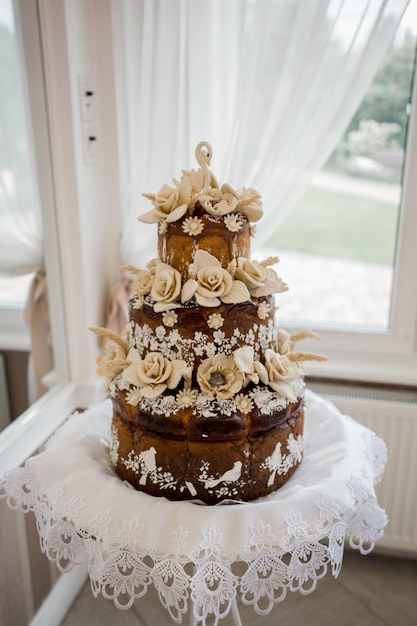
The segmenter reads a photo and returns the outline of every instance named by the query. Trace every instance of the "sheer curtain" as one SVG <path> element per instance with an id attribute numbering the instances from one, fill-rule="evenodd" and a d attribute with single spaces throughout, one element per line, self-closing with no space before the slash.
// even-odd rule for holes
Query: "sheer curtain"
<path id="1" fill-rule="evenodd" d="M 19 275 L 33 272 L 42 264 L 42 229 L 38 190 L 36 187 L 33 166 L 31 134 L 26 107 L 27 103 L 24 75 L 19 51 L 18 38 L 11 15 L 9 25 L 0 24 L 2 44 L 2 70 L 0 74 L 0 239 L 0 274 L 8 276 Z"/>
<path id="2" fill-rule="evenodd" d="M 12 5 L 5 3 L 0 26 L 0 33 L 2 45 L 2 69 L 0 73 L 0 276 L 10 278 L 33 273 L 34 277 L 27 298 L 25 314 L 31 335 L 32 347 L 32 365 L 36 390 L 30 387 L 31 401 L 47 390 L 42 383 L 42 376 L 52 369 L 52 349 L 50 343 L 49 318 L 45 272 L 43 266 L 43 239 L 41 213 L 34 163 L 33 146 L 27 106 L 27 97 L 25 75 L 20 46 L 19 21 L 17 14 L 13 16 Z"/>
<path id="3" fill-rule="evenodd" d="M 149 201 L 142 197 L 142 193 L 158 191 L 163 184 L 180 175 L 182 170 L 197 166 L 194 156 L 195 146 L 203 139 L 211 143 L 215 152 L 214 167 L 219 174 L 223 168 L 235 111 L 239 82 L 238 71 L 243 41 L 243 23 L 245 2 L 235 1 L 167 0 L 115 0 L 113 6 L 119 142 L 119 157 L 121 177 L 123 216 L 121 254 L 123 262 L 138 263 L 155 256 L 155 242 L 137 221 L 137 216 L 150 208 Z"/>
<path id="4" fill-rule="evenodd" d="M 257 229 L 256 244 L 261 243 L 293 206 L 311 179 L 329 156 L 359 104 L 391 42 L 408 0 L 274 0 L 113 0 L 113 18 L 115 39 L 120 163 L 124 178 L 122 182 L 123 229 L 121 244 L 121 261 L 139 265 L 155 255 L 155 240 L 137 221 L 137 216 L 151 207 L 141 193 L 158 191 L 162 184 L 181 174 L 181 169 L 195 167 L 194 148 L 200 140 L 208 140 L 212 145 L 214 154 L 211 167 L 219 182 L 228 182 L 235 187 L 252 186 L 262 193 L 265 216 Z"/>

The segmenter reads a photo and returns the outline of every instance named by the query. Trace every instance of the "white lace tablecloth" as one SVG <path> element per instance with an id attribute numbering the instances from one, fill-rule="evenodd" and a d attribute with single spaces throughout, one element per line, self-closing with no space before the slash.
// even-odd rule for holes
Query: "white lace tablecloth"
<path id="1" fill-rule="evenodd" d="M 6 497 L 10 507 L 35 513 L 43 552 L 64 572 L 87 558 L 93 594 L 112 599 L 118 608 L 128 608 L 153 584 L 174 621 L 180 623 L 192 598 L 195 620 L 204 624 L 209 617 L 216 622 L 227 615 L 237 595 L 260 614 L 268 614 L 274 604 L 283 600 L 289 590 L 309 594 L 331 566 L 332 575 L 337 576 L 341 567 L 345 540 L 364 554 L 372 550 L 376 541 L 382 536 L 388 518 L 377 502 L 374 486 L 382 477 L 386 461 L 386 446 L 374 433 L 338 411 L 331 403 L 307 390 L 306 398 L 305 453 L 303 462 L 292 478 L 275 493 L 250 503 L 237 503 L 210 507 L 189 502 L 174 502 L 137 492 L 117 477 L 110 463 L 107 445 L 112 412 L 110 400 L 69 418 L 47 444 L 45 451 L 29 459 L 24 466 L 6 474 L 0 482 L 0 496 Z"/>

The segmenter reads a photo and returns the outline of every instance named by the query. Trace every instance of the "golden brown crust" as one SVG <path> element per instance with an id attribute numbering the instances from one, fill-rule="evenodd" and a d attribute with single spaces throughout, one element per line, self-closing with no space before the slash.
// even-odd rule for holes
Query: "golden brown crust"
<path id="1" fill-rule="evenodd" d="M 148 415 L 139 409 L 132 409 L 125 400 L 122 392 L 114 399 L 113 436 L 113 447 L 117 453 L 116 470 L 120 477 L 128 481 L 137 489 L 155 496 L 163 496 L 171 500 L 196 499 L 211 505 L 225 499 L 248 501 L 268 494 L 280 487 L 290 477 L 301 462 L 302 454 L 301 446 L 295 457 L 289 446 L 289 441 L 300 442 L 303 434 L 304 412 L 303 402 L 299 401 L 276 413 L 269 420 L 269 429 L 255 410 L 250 416 L 237 414 L 230 417 L 204 418 L 192 415 L 191 409 L 185 409 L 178 415 L 167 418 Z M 284 472 L 278 467 L 276 460 L 292 454 L 291 460 Z"/>
<path id="2" fill-rule="evenodd" d="M 133 328 L 131 345 L 137 349 L 143 359 L 148 352 L 154 352 L 156 348 L 163 353 L 165 348 L 169 350 L 169 357 L 183 359 L 193 366 L 194 372 L 207 354 L 203 345 L 217 345 L 220 330 L 222 341 L 233 346 L 233 351 L 250 343 L 254 346 L 254 359 L 259 360 L 268 348 L 277 350 L 277 333 L 275 323 L 275 306 L 273 296 L 266 296 L 261 298 L 251 298 L 246 302 L 235 304 L 221 304 L 214 308 L 203 307 L 194 303 L 175 310 L 177 321 L 175 325 L 177 340 L 167 347 L 167 338 L 171 332 L 171 327 L 164 327 L 164 313 L 155 312 L 152 304 L 145 301 L 141 309 L 134 308 L 134 297 L 130 303 L 130 318 Z M 209 326 L 209 317 L 215 315 L 222 317 L 222 325 L 218 328 Z M 144 341 L 144 328 L 152 340 Z M 260 305 L 262 312 L 262 320 L 259 316 Z M 158 329 L 163 329 L 163 335 Z"/>
<path id="3" fill-rule="evenodd" d="M 201 220 L 203 228 L 200 234 L 191 236 L 184 231 L 183 226 L 185 221 L 190 217 L 188 213 L 182 218 L 175 222 L 166 224 L 166 232 L 158 234 L 158 254 L 161 261 L 180 271 L 184 279 L 188 277 L 189 265 L 193 262 L 195 251 L 199 249 L 207 251 L 218 259 L 222 266 L 226 269 L 230 262 L 240 257 L 248 258 L 250 250 L 250 225 L 245 216 L 239 214 L 242 226 L 238 232 L 231 232 L 225 227 L 224 217 L 209 215 L 197 204 L 192 216 Z"/>

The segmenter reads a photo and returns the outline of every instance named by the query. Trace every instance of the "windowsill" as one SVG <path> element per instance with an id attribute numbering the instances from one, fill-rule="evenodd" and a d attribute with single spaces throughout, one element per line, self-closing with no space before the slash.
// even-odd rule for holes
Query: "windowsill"
<path id="1" fill-rule="evenodd" d="M 315 350 L 328 356 L 329 360 L 323 363 L 310 362 L 305 365 L 310 376 L 316 378 L 372 384 L 381 384 L 385 386 L 397 386 L 417 388 L 417 360 L 411 356 L 406 357 L 387 355 L 366 355 L 362 353 L 354 355 L 339 355 L 325 349 L 319 349 Z"/>

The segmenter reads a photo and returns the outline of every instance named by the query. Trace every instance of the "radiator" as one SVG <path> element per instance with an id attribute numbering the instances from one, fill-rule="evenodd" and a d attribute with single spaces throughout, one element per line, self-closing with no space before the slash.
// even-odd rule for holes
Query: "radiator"
<path id="1" fill-rule="evenodd" d="M 328 382 L 309 382 L 308 385 L 311 390 L 329 399 L 342 413 L 347 414 L 375 432 L 387 445 L 388 459 L 383 479 L 376 488 L 379 505 L 388 513 L 389 521 L 382 538 L 378 543 L 376 549 L 404 555 L 417 556 L 417 391 L 407 391 L 385 388 L 375 388 L 362 385 L 344 384 Z"/>

